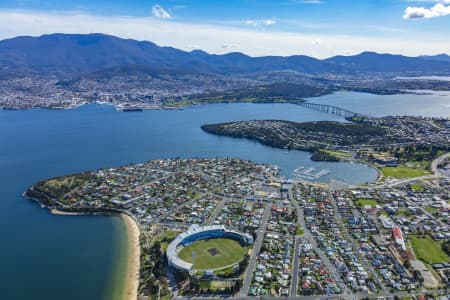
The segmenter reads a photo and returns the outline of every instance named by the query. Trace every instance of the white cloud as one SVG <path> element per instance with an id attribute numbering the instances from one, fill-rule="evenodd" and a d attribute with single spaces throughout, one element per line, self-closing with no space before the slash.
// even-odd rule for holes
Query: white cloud
<path id="1" fill-rule="evenodd" d="M 221 48 L 224 50 L 229 51 L 235 51 L 241 48 L 240 45 L 236 44 L 224 44 L 222 46 L 221 44 Z"/>
<path id="2" fill-rule="evenodd" d="M 171 19 L 171 16 L 168 11 L 163 8 L 162 6 L 158 5 L 154 5 L 152 8 L 152 15 L 157 18 L 162 19 Z"/>
<path id="3" fill-rule="evenodd" d="M 440 17 L 450 15 L 450 0 L 441 0 L 441 1 L 430 8 L 420 7 L 407 7 L 404 13 L 403 18 L 404 19 L 410 19 L 431 18 Z"/>
<path id="4" fill-rule="evenodd" d="M 240 28 L 235 26 L 183 23 L 148 17 L 102 16 L 93 15 L 80 12 L 59 12 L 49 13 L 45 12 L 0 10 L 0 39 L 14 37 L 20 35 L 29 35 L 36 36 L 55 32 L 66 33 L 86 33 L 99 32 L 126 38 L 151 41 L 163 46 L 170 46 L 189 51 L 196 47 L 208 52 L 221 54 L 237 50 L 252 56 L 273 55 L 286 55 L 303 54 L 321 58 L 345 53 L 354 54 L 367 50 L 388 53 L 398 53 L 409 55 L 447 53 L 450 48 L 450 41 L 445 34 L 424 32 L 408 37 L 399 38 L 397 34 L 389 37 L 373 37 L 351 35 L 325 34 L 311 34 L 276 31 L 263 31 L 250 27 Z"/>
<path id="5" fill-rule="evenodd" d="M 261 19 L 257 20 L 253 19 L 246 19 L 244 22 L 244 24 L 256 27 L 265 26 L 275 25 L 276 24 L 276 20 L 273 18 L 271 19 Z"/>

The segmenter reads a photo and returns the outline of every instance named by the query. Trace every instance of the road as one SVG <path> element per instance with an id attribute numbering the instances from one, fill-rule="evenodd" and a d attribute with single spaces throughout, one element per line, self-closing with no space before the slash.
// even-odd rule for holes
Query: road
<path id="1" fill-rule="evenodd" d="M 261 221 L 257 235 L 249 261 L 243 280 L 243 284 L 241 290 L 239 294 L 240 296 L 244 296 L 248 295 L 248 293 L 252 279 L 256 263 L 257 257 L 260 251 L 267 226 L 268 221 L 270 216 L 271 208 L 271 203 L 268 203 L 265 208 Z"/>
<path id="2" fill-rule="evenodd" d="M 437 167 L 440 163 L 444 161 L 445 159 L 450 158 L 450 152 L 439 157 L 432 161 L 431 165 L 431 169 L 435 177 L 440 177 L 444 175 L 439 171 L 439 170 Z"/>
<path id="3" fill-rule="evenodd" d="M 435 176 L 431 175 L 426 175 L 424 176 L 416 177 L 412 178 L 408 178 L 402 179 L 391 180 L 388 182 L 381 184 L 373 186 L 371 187 L 381 189 L 403 185 L 417 181 L 435 178 Z"/>
<path id="4" fill-rule="evenodd" d="M 315 239 L 311 233 L 308 229 L 305 222 L 303 211 L 296 200 L 292 195 L 292 186 L 288 191 L 288 198 L 296 210 L 298 223 L 300 223 L 301 227 L 304 231 L 302 238 L 310 243 L 313 249 L 314 249 L 325 266 L 329 271 L 331 275 L 338 283 L 345 296 L 351 293 L 347 286 L 339 279 L 341 278 L 336 268 L 330 261 L 323 251 L 319 247 Z M 298 283 L 298 269 L 299 265 L 298 264 L 294 265 L 292 269 L 293 274 L 292 278 L 294 279 L 294 274 L 297 274 L 296 280 Z M 299 249 L 293 252 L 298 252 L 299 255 Z M 291 286 L 291 293 L 292 291 L 292 284 Z"/>
<path id="5" fill-rule="evenodd" d="M 336 202 L 332 194 L 328 193 L 334 210 L 337 222 L 343 234 L 347 241 L 351 242 L 353 248 L 356 255 L 360 261 L 364 266 L 365 269 L 372 274 L 378 285 L 382 289 L 383 293 L 389 293 L 386 287 L 374 269 L 370 265 L 365 258 L 360 254 L 360 250 L 359 245 L 356 244 L 352 236 L 350 235 L 345 227 L 342 217 L 338 210 Z"/>
<path id="6" fill-rule="evenodd" d="M 415 291 L 411 292 L 405 291 L 400 291 L 402 292 L 386 293 L 370 294 L 360 293 L 356 293 L 348 295 L 329 295 L 307 296 L 288 297 L 260 296 L 240 296 L 232 297 L 234 296 L 214 295 L 209 295 L 190 297 L 181 297 L 179 296 L 173 299 L 184 300 L 215 300 L 228 298 L 234 300 L 330 300 L 334 299 L 336 300 L 340 299 L 344 300 L 360 300 L 365 299 L 369 297 L 374 299 L 378 298 L 399 296 L 400 297 L 409 297 L 413 295 L 421 295 L 425 294 L 425 291 Z M 447 292 L 442 289 L 438 290 L 433 290 L 432 293 L 434 295 L 442 295 Z"/>
<path id="7" fill-rule="evenodd" d="M 403 185 L 409 183 L 426 179 L 435 178 L 439 178 L 446 175 L 441 173 L 437 167 L 438 165 L 446 159 L 450 158 L 450 152 L 440 156 L 432 161 L 431 166 L 431 170 L 433 173 L 433 175 L 423 176 L 412 178 L 402 179 L 396 180 L 393 182 L 388 183 L 375 186 L 373 187 L 380 188 L 391 187 L 399 185 Z M 434 219 L 442 226 L 446 226 L 447 225 L 438 219 L 435 219 L 434 217 L 431 213 L 423 209 L 422 212 L 427 216 L 432 219 Z"/>
<path id="8" fill-rule="evenodd" d="M 298 268 L 299 264 L 300 248 L 300 236 L 297 235 L 296 237 L 295 235 L 294 255 L 292 269 L 291 280 L 291 284 L 289 294 L 289 296 L 297 296 L 298 278 L 299 273 Z"/>
<path id="9" fill-rule="evenodd" d="M 223 198 L 218 205 L 214 210 L 209 219 L 207 223 L 207 225 L 212 225 L 214 221 L 215 221 L 222 210 L 226 202 L 227 203 L 230 199 L 228 198 Z"/>
<path id="10" fill-rule="evenodd" d="M 441 173 L 437 167 L 440 163 L 444 161 L 445 159 L 450 158 L 450 153 L 447 153 L 443 155 L 438 157 L 432 161 L 431 166 L 431 170 L 433 173 L 433 175 L 428 175 L 417 177 L 411 178 L 407 178 L 392 180 L 388 182 L 372 186 L 374 188 L 378 188 L 382 189 L 388 187 L 392 187 L 406 184 L 421 180 L 437 178 L 444 176 L 445 175 Z"/>

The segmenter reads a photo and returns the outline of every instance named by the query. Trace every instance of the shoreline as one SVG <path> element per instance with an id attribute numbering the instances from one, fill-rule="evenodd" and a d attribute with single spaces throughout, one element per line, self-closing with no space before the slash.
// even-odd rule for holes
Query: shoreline
<path id="1" fill-rule="evenodd" d="M 122 299 L 125 300 L 136 300 L 138 296 L 138 291 L 140 275 L 140 230 L 138 225 L 134 219 L 128 215 L 123 213 L 121 217 L 127 229 L 128 248 L 126 274 Z"/>
<path id="2" fill-rule="evenodd" d="M 127 300 L 138 300 L 138 292 L 140 276 L 140 230 L 138 224 L 132 217 L 125 213 L 120 213 L 119 216 L 126 228 L 127 247 L 126 270 L 125 278 L 123 278 L 123 287 L 122 294 L 118 299 Z M 77 216 L 96 215 L 77 212 L 66 212 L 54 208 L 49 211 L 54 215 L 67 216 Z"/>
<path id="3" fill-rule="evenodd" d="M 138 300 L 138 292 L 140 276 L 140 257 L 141 253 L 140 242 L 140 230 L 139 226 L 133 217 L 124 212 L 121 212 L 116 214 L 108 214 L 119 216 L 126 228 L 127 236 L 127 242 L 126 275 L 123 282 L 123 289 L 122 294 L 118 299 L 127 300 Z M 65 216 L 92 216 L 100 214 L 109 215 L 104 213 L 73 212 L 67 212 L 56 208 L 52 208 L 48 210 L 52 215 Z M 37 199 L 27 196 L 23 192 L 22 196 L 29 199 L 40 203 Z"/>
<path id="4" fill-rule="evenodd" d="M 73 212 L 68 212 L 56 209 L 57 208 L 52 208 L 51 210 L 50 208 L 50 213 L 55 214 L 53 215 L 68 216 L 76 216 L 89 215 L 85 213 Z"/>

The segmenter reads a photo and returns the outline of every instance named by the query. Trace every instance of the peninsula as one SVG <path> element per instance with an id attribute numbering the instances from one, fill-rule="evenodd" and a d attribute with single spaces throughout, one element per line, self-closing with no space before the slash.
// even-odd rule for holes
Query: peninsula
<path id="1" fill-rule="evenodd" d="M 299 123 L 280 120 L 264 120 L 244 121 L 203 125 L 202 129 L 206 132 L 213 134 L 254 140 L 268 146 L 290 150 L 299 150 L 312 152 L 312 160 L 332 161 L 358 159 L 367 162 L 376 162 L 383 165 L 396 166 L 401 159 L 414 152 L 418 153 L 417 157 L 409 159 L 424 161 L 430 161 L 437 156 L 438 151 L 448 151 L 450 147 L 449 135 L 450 131 L 450 120 L 443 118 L 430 118 L 406 116 L 392 116 L 377 118 L 355 116 L 346 118 L 348 122 L 340 122 L 324 121 Z"/>
<path id="2" fill-rule="evenodd" d="M 140 164 L 92 171 L 44 180 L 30 187 L 24 194 L 56 213 L 105 214 L 123 214 L 130 231 L 131 256 L 124 299 L 150 299 L 175 297 L 188 299 L 206 295 L 238 295 L 251 297 L 270 296 L 281 297 L 314 296 L 318 299 L 327 299 L 330 295 L 350 299 L 420 295 L 424 290 L 437 296 L 443 295 L 448 275 L 450 229 L 447 223 L 449 205 L 450 153 L 441 156 L 432 163 L 433 175 L 364 187 L 339 187 L 280 178 L 277 167 L 236 159 L 181 159 L 155 160 Z"/>
<path id="3" fill-rule="evenodd" d="M 164 271 L 166 262 L 162 253 L 167 245 L 167 237 L 160 238 L 161 234 L 168 232 L 170 236 L 187 228 L 189 224 L 203 223 L 211 225 L 221 211 L 215 211 L 233 198 L 241 198 L 245 195 L 254 195 L 256 200 L 269 196 L 276 197 L 278 168 L 236 159 L 173 159 L 151 161 L 141 164 L 88 172 L 55 178 L 36 183 L 25 192 L 25 196 L 34 200 L 56 213 L 69 214 L 123 214 L 129 231 L 130 245 L 129 275 L 126 279 L 127 283 L 125 299 L 132 299 L 139 282 L 139 295 L 154 297 L 158 292 L 162 296 L 170 294 L 168 282 Z M 243 231 L 255 231 L 262 211 L 257 201 L 256 205 L 249 210 L 255 212 L 247 216 L 247 221 L 240 223 Z M 241 204 L 237 203 L 232 213 L 238 216 L 241 212 Z M 222 223 L 227 223 L 228 218 L 223 218 Z M 140 262 L 134 258 L 140 255 Z"/>

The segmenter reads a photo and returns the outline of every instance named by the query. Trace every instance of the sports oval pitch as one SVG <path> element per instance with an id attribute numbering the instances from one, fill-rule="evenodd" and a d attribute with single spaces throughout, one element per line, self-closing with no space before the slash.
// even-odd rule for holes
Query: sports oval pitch
<path id="1" fill-rule="evenodd" d="M 196 241 L 181 250 L 178 255 L 179 258 L 193 264 L 195 270 L 213 270 L 227 267 L 241 261 L 248 250 L 248 248 L 242 246 L 239 242 L 232 239 L 222 238 L 214 238 L 212 239 L 202 240 Z"/>

